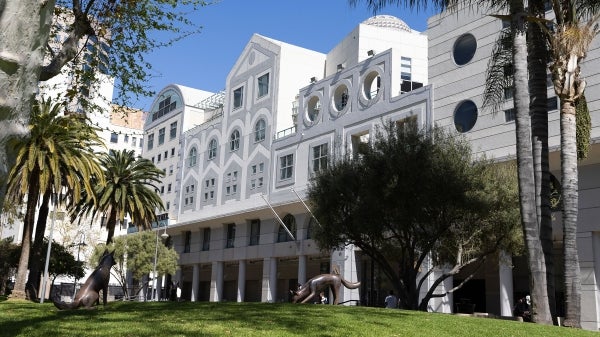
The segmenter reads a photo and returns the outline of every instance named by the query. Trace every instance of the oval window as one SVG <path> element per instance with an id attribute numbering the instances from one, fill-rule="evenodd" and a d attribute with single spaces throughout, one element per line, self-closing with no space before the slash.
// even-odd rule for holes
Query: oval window
<path id="1" fill-rule="evenodd" d="M 462 133 L 470 131 L 474 126 L 477 120 L 478 114 L 477 107 L 474 102 L 468 100 L 460 103 L 457 107 L 454 114 L 454 123 L 457 130 Z"/>
<path id="2" fill-rule="evenodd" d="M 470 62 L 474 55 L 477 48 L 477 43 L 475 37 L 471 34 L 464 34 L 457 39 L 454 45 L 453 52 L 453 56 L 454 60 L 457 65 L 464 65 Z"/>

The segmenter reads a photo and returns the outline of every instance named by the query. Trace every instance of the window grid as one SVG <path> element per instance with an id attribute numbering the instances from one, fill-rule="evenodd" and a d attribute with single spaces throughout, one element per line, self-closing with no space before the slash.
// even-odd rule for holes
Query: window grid
<path id="1" fill-rule="evenodd" d="M 280 180 L 285 180 L 290 179 L 292 178 L 293 168 L 293 154 L 289 154 L 289 155 L 282 156 L 280 159 Z"/>

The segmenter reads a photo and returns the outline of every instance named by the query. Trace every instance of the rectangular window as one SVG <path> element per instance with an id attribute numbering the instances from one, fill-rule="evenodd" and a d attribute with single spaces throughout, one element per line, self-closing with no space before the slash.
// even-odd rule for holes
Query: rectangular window
<path id="1" fill-rule="evenodd" d="M 262 97 L 268 94 L 269 86 L 269 73 L 263 75 L 258 78 L 258 98 Z"/>
<path id="2" fill-rule="evenodd" d="M 256 186 L 256 180 L 254 179 L 252 179 L 250 183 L 250 189 L 254 189 Z"/>
<path id="3" fill-rule="evenodd" d="M 412 73 L 412 62 L 411 58 L 405 57 L 401 57 L 401 79 L 404 80 L 411 81 L 412 77 L 411 75 Z"/>
<path id="4" fill-rule="evenodd" d="M 361 157 L 361 151 L 363 147 L 368 146 L 369 142 L 370 136 L 368 131 L 365 131 L 365 132 L 357 134 L 351 136 L 352 150 L 353 158 L 356 159 Z"/>
<path id="5" fill-rule="evenodd" d="M 158 154 L 157 158 L 157 162 L 160 163 L 161 159 L 161 154 Z"/>
<path id="6" fill-rule="evenodd" d="M 313 172 L 318 172 L 319 170 L 323 170 L 327 168 L 328 160 L 328 148 L 327 144 L 323 144 L 313 147 Z"/>
<path id="7" fill-rule="evenodd" d="M 167 159 L 168 155 L 168 151 L 165 151 L 164 154 L 164 159 Z"/>
<path id="8" fill-rule="evenodd" d="M 173 166 L 172 164 L 169 168 L 169 175 L 172 175 L 173 173 Z"/>
<path id="9" fill-rule="evenodd" d="M 262 187 L 263 185 L 263 177 L 259 177 L 261 178 L 258 178 L 258 187 Z"/>
<path id="10" fill-rule="evenodd" d="M 549 112 L 553 110 L 557 110 L 558 108 L 558 100 L 556 96 L 548 98 L 547 103 L 548 110 Z"/>
<path id="11" fill-rule="evenodd" d="M 251 169 L 251 173 L 254 174 L 256 174 L 257 170 L 257 166 L 256 165 L 252 165 Z"/>
<path id="12" fill-rule="evenodd" d="M 209 179 L 205 180 L 205 183 L 206 187 L 209 187 L 209 180 L 207 180 Z"/>
<path id="13" fill-rule="evenodd" d="M 168 211 L 170 208 L 170 202 L 167 202 L 166 205 L 166 210 Z"/>
<path id="14" fill-rule="evenodd" d="M 171 151 L 171 156 L 174 156 L 175 154 L 175 148 L 172 148 Z"/>
<path id="15" fill-rule="evenodd" d="M 238 173 L 237 171 L 233 171 L 232 180 L 232 181 L 236 181 L 237 179 L 237 173 Z"/>
<path id="16" fill-rule="evenodd" d="M 208 200 L 208 193 L 207 191 L 204 195 L 204 200 Z"/>
<path id="17" fill-rule="evenodd" d="M 293 154 L 289 154 L 289 155 L 282 156 L 280 159 L 280 180 L 285 180 L 290 179 L 292 178 L 293 170 Z"/>
<path id="18" fill-rule="evenodd" d="M 203 232 L 202 251 L 207 251 L 210 249 L 210 245 L 211 229 L 209 228 L 205 228 L 204 227 Z"/>
<path id="19" fill-rule="evenodd" d="M 172 188 L 172 184 L 168 184 L 167 191 L 169 194 L 171 192 Z"/>
<path id="20" fill-rule="evenodd" d="M 237 191 L 237 185 L 232 185 L 232 194 L 235 194 Z"/>
<path id="21" fill-rule="evenodd" d="M 113 143 L 117 143 L 118 141 L 118 134 L 116 132 L 112 132 L 114 133 L 111 133 L 110 142 Z"/>
<path id="22" fill-rule="evenodd" d="M 504 109 L 505 118 L 505 122 L 511 122 L 515 120 L 516 118 L 515 109 L 513 108 L 505 110 Z"/>
<path id="23" fill-rule="evenodd" d="M 264 170 L 264 163 L 260 163 L 259 166 L 259 173 L 262 173 Z"/>
<path id="24" fill-rule="evenodd" d="M 508 100 L 513 98 L 514 94 L 514 88 L 512 87 L 508 88 L 505 88 L 504 91 L 504 99 Z"/>
<path id="25" fill-rule="evenodd" d="M 238 87 L 240 88 L 235 89 L 233 93 L 233 108 L 234 110 L 242 107 L 243 101 L 243 87 Z"/>
<path id="26" fill-rule="evenodd" d="M 153 148 L 154 134 L 150 134 L 149 136 L 148 134 L 147 146 L 147 150 L 151 150 Z"/>
<path id="27" fill-rule="evenodd" d="M 226 195 L 229 195 L 231 192 L 231 188 L 232 187 L 228 186 L 226 188 Z"/>
<path id="28" fill-rule="evenodd" d="M 552 75 L 553 74 L 549 73 L 547 75 L 547 87 L 549 88 L 553 88 L 554 86 L 554 84 L 552 79 Z"/>
<path id="29" fill-rule="evenodd" d="M 159 128 L 158 145 L 162 145 L 164 143 L 165 139 L 165 128 L 161 128 L 160 130 Z"/>
<path id="30" fill-rule="evenodd" d="M 161 186 L 160 193 L 163 194 L 164 192 L 164 186 L 165 185 Z"/>
<path id="31" fill-rule="evenodd" d="M 136 146 L 137 140 L 136 142 L 136 137 L 132 137 L 132 146 Z"/>
<path id="32" fill-rule="evenodd" d="M 129 136 L 130 135 L 126 134 L 124 136 L 124 142 L 127 143 L 129 142 Z"/>
<path id="33" fill-rule="evenodd" d="M 140 148 L 143 148 L 143 138 L 140 138 L 139 145 Z"/>
<path id="34" fill-rule="evenodd" d="M 259 244 L 260 232 L 260 220 L 256 219 L 255 220 L 251 220 L 250 229 L 250 240 L 249 244 L 250 246 L 257 245 Z"/>
<path id="35" fill-rule="evenodd" d="M 213 199 L 214 197 L 214 191 L 210 191 L 210 199 Z"/>
<path id="36" fill-rule="evenodd" d="M 189 253 L 191 249 L 191 231 L 186 231 L 184 234 L 184 253 Z"/>
<path id="37" fill-rule="evenodd" d="M 227 233 L 226 248 L 233 248 L 234 246 L 235 237 L 236 225 L 232 223 L 227 225 Z"/>
<path id="38" fill-rule="evenodd" d="M 171 140 L 175 138 L 177 134 L 177 121 L 176 121 L 170 124 L 170 138 Z"/>

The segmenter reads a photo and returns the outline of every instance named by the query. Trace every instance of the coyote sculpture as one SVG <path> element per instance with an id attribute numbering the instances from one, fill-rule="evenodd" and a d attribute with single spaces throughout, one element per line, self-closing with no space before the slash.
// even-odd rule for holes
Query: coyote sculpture
<path id="1" fill-rule="evenodd" d="M 342 283 L 346 288 L 355 289 L 360 286 L 360 282 L 353 283 L 345 280 L 338 274 L 321 274 L 312 278 L 303 285 L 297 291 L 291 290 L 289 291 L 293 294 L 292 301 L 294 304 L 301 300 L 301 303 L 306 303 L 320 292 L 326 290 L 328 286 L 331 289 L 334 299 L 332 304 L 337 305 L 339 300 L 339 294 Z"/>
<path id="2" fill-rule="evenodd" d="M 66 303 L 62 301 L 53 300 L 54 305 L 60 310 L 71 309 L 76 309 L 83 306 L 86 309 L 94 309 L 93 305 L 99 300 L 99 291 L 103 290 L 103 305 L 106 305 L 107 299 L 108 287 L 110 276 L 110 270 L 112 266 L 116 264 L 113 254 L 113 252 L 109 253 L 105 251 L 100 260 L 99 264 L 89 277 L 81 288 L 77 293 L 72 303 Z"/>

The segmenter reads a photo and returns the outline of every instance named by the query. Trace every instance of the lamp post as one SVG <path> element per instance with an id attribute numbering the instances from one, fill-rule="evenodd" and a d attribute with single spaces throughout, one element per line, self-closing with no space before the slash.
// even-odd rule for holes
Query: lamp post
<path id="1" fill-rule="evenodd" d="M 71 247 L 78 246 L 77 255 L 77 261 L 79 264 L 80 260 L 80 254 L 81 246 L 87 246 L 87 245 L 84 241 L 84 236 L 83 234 L 81 238 L 80 236 L 80 242 L 78 243 L 72 244 Z M 74 301 L 77 291 L 77 283 L 79 279 L 76 276 L 74 282 L 74 288 L 73 299 Z"/>
<path id="2" fill-rule="evenodd" d="M 157 293 L 157 280 L 158 280 L 156 268 L 157 268 L 158 251 L 159 239 L 158 231 L 157 229 L 156 236 L 155 254 L 154 258 L 153 277 L 153 288 L 152 301 L 157 301 L 158 294 Z M 166 240 L 167 239 L 169 235 L 166 233 L 166 229 L 167 225 L 165 225 L 165 229 L 163 233 L 160 236 L 162 240 Z"/>
<path id="3" fill-rule="evenodd" d="M 46 258 L 42 286 L 40 301 L 43 305 L 46 291 L 46 285 L 48 278 L 48 272 L 51 247 L 53 236 L 53 232 L 56 218 L 57 206 L 55 201 L 53 204 L 52 218 L 51 225 L 48 242 Z M 56 201 L 56 199 L 53 200 Z"/>

